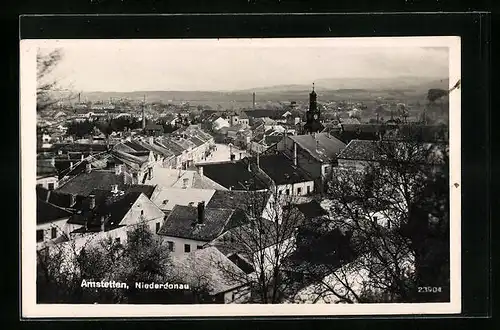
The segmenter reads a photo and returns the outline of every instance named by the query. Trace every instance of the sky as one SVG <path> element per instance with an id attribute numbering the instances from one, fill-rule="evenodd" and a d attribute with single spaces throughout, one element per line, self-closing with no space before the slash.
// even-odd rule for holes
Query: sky
<path id="1" fill-rule="evenodd" d="M 45 42 L 38 47 L 41 53 L 57 48 L 62 50 L 63 58 L 52 74 L 59 80 L 60 85 L 80 92 L 99 91 L 129 92 L 134 91 L 195 91 L 240 90 L 268 86 L 296 84 L 310 84 L 316 80 L 332 78 L 388 78 L 400 76 L 411 76 L 443 78 L 448 76 L 449 51 L 446 45 L 438 40 L 415 42 L 411 38 L 391 39 L 377 42 L 377 38 L 351 39 L 230 39 L 190 40 L 184 39 L 170 40 L 76 40 Z"/>

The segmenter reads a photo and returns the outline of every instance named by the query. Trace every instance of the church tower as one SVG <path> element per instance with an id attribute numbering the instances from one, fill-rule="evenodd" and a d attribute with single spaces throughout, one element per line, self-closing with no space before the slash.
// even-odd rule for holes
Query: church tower
<path id="1" fill-rule="evenodd" d="M 317 104 L 317 95 L 315 91 L 314 84 L 313 82 L 312 92 L 309 95 L 309 108 L 306 114 L 306 122 L 304 128 L 305 133 L 309 134 L 319 132 L 324 128 L 320 121 L 320 111 Z"/>

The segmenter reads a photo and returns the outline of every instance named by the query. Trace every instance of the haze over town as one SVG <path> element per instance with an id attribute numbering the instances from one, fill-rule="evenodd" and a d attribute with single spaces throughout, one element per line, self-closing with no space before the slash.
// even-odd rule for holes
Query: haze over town
<path id="1" fill-rule="evenodd" d="M 368 44 L 363 47 L 348 45 L 332 39 L 250 39 L 190 40 L 180 40 L 144 41 L 61 41 L 46 49 L 61 48 L 65 55 L 53 74 L 61 79 L 61 85 L 72 86 L 75 90 L 85 92 L 182 91 L 234 91 L 281 85 L 309 85 L 316 80 L 319 89 L 356 88 L 356 84 L 341 85 L 339 79 L 356 79 L 358 84 L 362 79 L 398 79 L 402 77 L 412 77 L 421 81 L 441 79 L 448 76 L 448 47 L 418 47 L 404 42 L 394 41 L 392 47 Z"/>

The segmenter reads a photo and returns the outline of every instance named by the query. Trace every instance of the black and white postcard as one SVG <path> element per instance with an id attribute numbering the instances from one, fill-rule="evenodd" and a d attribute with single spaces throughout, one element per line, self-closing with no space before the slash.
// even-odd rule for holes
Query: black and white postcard
<path id="1" fill-rule="evenodd" d="M 391 38 L 363 38 L 24 40 L 20 41 L 22 185 L 22 313 L 24 317 L 125 317 L 449 314 L 461 312 L 460 97 L 460 37 L 397 37 Z"/>

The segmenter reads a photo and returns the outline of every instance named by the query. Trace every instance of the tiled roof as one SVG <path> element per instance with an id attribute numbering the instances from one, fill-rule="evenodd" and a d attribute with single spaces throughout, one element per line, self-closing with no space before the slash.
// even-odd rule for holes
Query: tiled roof
<path id="1" fill-rule="evenodd" d="M 149 198 L 151 198 L 154 192 L 157 187 L 153 185 L 149 185 L 133 184 L 134 185 L 127 186 L 125 192 L 127 193 L 136 192 L 140 192 L 142 193 Z"/>
<path id="2" fill-rule="evenodd" d="M 293 161 L 289 159 L 283 154 L 272 154 L 261 156 L 259 160 L 261 169 L 278 185 L 286 184 L 290 184 L 309 181 L 313 180 L 310 176 L 301 170 L 297 167 L 293 165 Z"/>
<path id="3" fill-rule="evenodd" d="M 226 226 L 234 212 L 234 210 L 228 209 L 218 209 L 205 207 L 203 223 L 198 224 L 198 209 L 196 205 L 192 206 L 176 205 L 165 220 L 158 234 L 168 236 L 179 237 L 201 241 L 211 241 L 225 231 Z"/>
<path id="4" fill-rule="evenodd" d="M 168 139 L 165 138 L 155 142 L 158 144 L 164 147 L 170 151 L 174 153 L 175 156 L 178 156 L 182 154 L 184 150 L 182 147 L 172 142 Z"/>
<path id="5" fill-rule="evenodd" d="M 141 144 L 135 141 L 127 141 L 123 143 L 125 145 L 132 149 L 133 149 L 133 151 L 143 152 L 147 152 L 150 150 L 146 148 Z"/>
<path id="6" fill-rule="evenodd" d="M 219 184 L 229 189 L 230 188 L 236 190 L 247 190 L 246 185 L 249 185 L 250 189 L 255 190 L 260 190 L 268 188 L 254 172 L 248 172 L 248 167 L 243 161 L 237 161 L 235 162 L 230 162 L 211 164 L 204 164 L 203 169 L 204 175 Z"/>
<path id="7" fill-rule="evenodd" d="M 205 142 L 195 136 L 191 136 L 190 135 L 189 140 L 194 143 L 197 147 L 203 145 L 204 143 Z"/>
<path id="8" fill-rule="evenodd" d="M 58 173 L 57 168 L 50 163 L 50 160 L 41 159 L 37 159 L 37 176 L 50 176 L 52 175 L 57 176 Z"/>
<path id="9" fill-rule="evenodd" d="M 249 205 L 254 204 L 255 208 L 258 208 L 257 211 L 263 212 L 269 200 L 271 193 L 267 191 L 263 192 L 249 191 L 228 191 L 216 190 L 209 202 L 206 205 L 211 208 L 239 209 L 242 209 L 243 211 L 247 211 Z"/>
<path id="10" fill-rule="evenodd" d="M 86 203 L 83 203 L 82 208 L 75 213 L 68 221 L 68 223 L 84 225 L 87 223 L 89 231 L 99 231 L 101 227 L 101 220 L 103 216 L 104 218 L 105 231 L 114 229 L 121 225 L 120 223 L 141 194 L 141 192 L 130 192 L 123 194 L 114 194 L 110 191 L 96 190 L 91 191 L 95 196 L 95 208 L 91 210 Z"/>
<path id="11" fill-rule="evenodd" d="M 117 175 L 112 171 L 93 170 L 89 173 L 82 173 L 72 178 L 66 183 L 57 189 L 56 191 L 60 193 L 72 194 L 84 196 L 88 196 L 93 189 L 99 189 L 110 190 L 112 185 L 117 185 L 120 190 L 129 182 L 125 182 L 127 177 L 124 173 Z"/>
<path id="12" fill-rule="evenodd" d="M 253 254 L 277 243 L 286 237 L 278 237 L 276 234 L 276 224 L 273 222 L 263 218 L 255 220 L 253 226 L 249 224 L 234 227 L 223 235 L 209 244 L 215 247 L 225 255 L 229 256 L 233 254 L 238 254 L 247 260 L 251 260 Z M 259 239 L 255 239 L 256 230 L 258 230 Z M 294 230 L 290 230 L 289 233 L 292 234 Z M 285 231 L 279 234 L 284 235 Z"/>
<path id="13" fill-rule="evenodd" d="M 193 189 L 171 188 L 167 188 L 161 187 L 155 195 L 152 200 L 160 209 L 165 210 L 172 210 L 176 205 L 180 205 L 187 206 L 191 203 L 196 206 L 198 202 L 204 201 L 207 203 L 212 197 L 215 192 L 215 189 Z"/>
<path id="14" fill-rule="evenodd" d="M 172 256 L 174 275 L 193 286 L 198 285 L 201 273 L 207 279 L 209 294 L 216 295 L 241 287 L 243 283 L 240 279 L 245 278 L 245 273 L 219 251 L 213 247 L 208 247 L 203 249 L 197 250 L 190 253 L 179 256 Z"/>
<path id="15" fill-rule="evenodd" d="M 37 213 L 37 224 L 42 224 L 50 222 L 61 219 L 68 218 L 71 216 L 71 212 L 70 212 L 52 204 L 46 202 L 38 198 L 37 199 L 36 211 Z"/>
<path id="16" fill-rule="evenodd" d="M 307 152 L 313 157 L 318 160 L 322 162 L 328 162 L 333 159 L 335 159 L 339 152 L 346 147 L 344 143 L 336 138 L 325 133 L 318 133 L 314 135 L 302 135 L 290 136 L 290 140 L 291 139 L 298 144 L 301 148 Z"/>
<path id="17" fill-rule="evenodd" d="M 91 152 L 89 151 L 96 152 L 103 152 L 108 150 L 108 148 L 106 144 L 93 144 L 85 143 L 87 144 L 81 143 L 55 143 L 57 144 L 53 144 L 53 150 L 60 150 L 64 152 L 72 151 L 77 152 L 75 151 Z"/>

